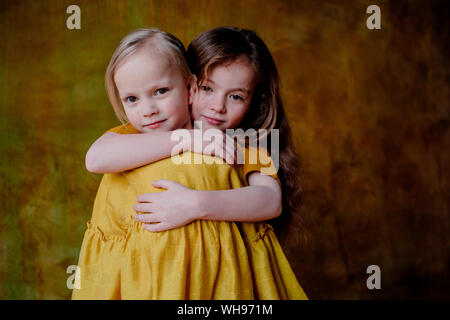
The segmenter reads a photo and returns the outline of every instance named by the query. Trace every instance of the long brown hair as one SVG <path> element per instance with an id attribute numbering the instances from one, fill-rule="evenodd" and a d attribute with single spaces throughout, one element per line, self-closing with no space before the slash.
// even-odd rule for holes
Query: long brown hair
<path id="1" fill-rule="evenodd" d="M 301 201 L 301 189 L 298 172 L 299 168 L 299 159 L 294 148 L 290 126 L 286 117 L 279 91 L 279 81 L 278 72 L 274 61 L 267 47 L 261 38 L 252 31 L 230 27 L 222 27 L 203 32 L 192 41 L 187 50 L 187 56 L 188 64 L 192 72 L 200 81 L 204 79 L 209 69 L 227 62 L 234 61 L 243 56 L 248 58 L 256 73 L 256 82 L 253 97 L 248 111 L 238 127 L 244 130 L 254 128 L 258 130 L 266 129 L 269 134 L 266 138 L 268 143 L 268 150 L 270 150 L 270 131 L 274 129 L 279 129 L 279 155 L 280 163 L 278 173 L 282 186 L 282 201 L 283 211 L 279 217 L 270 221 L 283 244 L 300 233 L 303 227 L 302 218 L 299 213 Z"/>

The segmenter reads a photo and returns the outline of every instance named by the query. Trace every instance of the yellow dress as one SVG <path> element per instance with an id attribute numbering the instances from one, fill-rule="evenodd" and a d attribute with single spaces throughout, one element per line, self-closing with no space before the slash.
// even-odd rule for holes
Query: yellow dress
<path id="1" fill-rule="evenodd" d="M 254 223 L 240 223 L 221 221 L 197 220 L 183 227 L 161 232 L 150 232 L 142 228 L 142 223 L 135 220 L 133 206 L 139 194 L 163 191 L 152 187 L 151 182 L 158 179 L 168 179 L 197 190 L 223 190 L 242 187 L 248 173 L 258 169 L 253 166 L 244 166 L 237 172 L 225 163 L 204 164 L 175 164 L 170 157 L 139 168 L 121 173 L 104 175 L 98 190 L 91 219 L 87 224 L 78 262 L 80 287 L 73 290 L 72 299 L 232 299 L 307 299 L 286 258 L 270 225 L 264 222 Z M 118 133 L 138 133 L 130 124 L 109 130 Z M 180 156 L 185 159 L 197 156 L 211 163 L 212 157 L 186 152 Z"/>

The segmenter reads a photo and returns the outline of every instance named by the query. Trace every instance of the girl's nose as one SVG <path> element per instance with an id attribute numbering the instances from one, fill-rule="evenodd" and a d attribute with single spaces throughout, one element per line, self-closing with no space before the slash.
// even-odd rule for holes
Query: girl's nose
<path id="1" fill-rule="evenodd" d="M 149 101 L 148 101 L 141 105 L 141 111 L 143 116 L 151 116 L 160 112 L 158 108 L 153 102 Z"/>
<path id="2" fill-rule="evenodd" d="M 226 111 L 226 107 L 225 98 L 223 97 L 217 97 L 212 101 L 211 102 L 210 109 L 218 113 L 225 113 Z"/>

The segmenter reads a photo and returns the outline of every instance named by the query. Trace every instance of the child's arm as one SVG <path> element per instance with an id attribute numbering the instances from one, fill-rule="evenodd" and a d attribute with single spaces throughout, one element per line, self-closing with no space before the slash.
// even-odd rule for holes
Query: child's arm
<path id="1" fill-rule="evenodd" d="M 110 132 L 103 135 L 92 144 L 86 155 L 86 167 L 88 171 L 98 173 L 108 173 L 119 172 L 135 168 L 170 156 L 171 150 L 177 145 L 177 141 L 171 141 L 171 132 L 157 132 L 149 134 L 118 134 Z"/>
<path id="2" fill-rule="evenodd" d="M 214 144 L 213 148 L 204 148 L 212 143 L 209 141 L 202 144 L 194 143 L 194 132 L 193 130 L 179 129 L 174 131 L 157 132 L 136 134 L 118 134 L 111 132 L 105 134 L 95 141 L 88 151 L 86 157 L 86 167 L 88 171 L 98 173 L 111 173 L 129 170 L 169 157 L 174 154 L 178 154 L 185 151 L 189 151 L 211 155 L 212 154 L 222 158 L 231 165 L 234 164 L 235 159 L 234 154 L 233 143 L 226 143 L 226 141 L 232 139 L 218 130 L 214 133 L 222 136 L 222 139 L 212 139 Z M 183 130 L 185 134 L 189 134 L 190 139 L 178 139 L 182 137 L 179 135 L 177 139 L 172 139 L 173 135 L 177 133 L 182 133 Z"/>
<path id="3" fill-rule="evenodd" d="M 278 182 L 270 176 L 263 175 L 259 172 L 254 172 L 248 175 L 249 186 L 241 188 L 235 189 L 212 191 L 200 191 L 202 214 L 198 219 L 213 220 L 238 221 L 245 221 L 249 222 L 256 221 L 269 220 L 278 217 L 281 213 L 282 206 L 281 203 L 281 188 Z"/>
<path id="4" fill-rule="evenodd" d="M 198 191 L 187 188 L 173 181 L 163 180 L 154 181 L 153 186 L 166 189 L 166 192 L 145 194 L 138 197 L 139 202 L 133 207 L 136 211 L 149 214 L 135 214 L 136 220 L 153 224 L 145 224 L 144 228 L 150 231 L 163 231 L 183 226 L 195 219 L 227 221 L 243 221 L 247 222 L 268 220 L 278 217 L 281 213 L 281 188 L 278 182 L 270 176 L 265 176 L 256 171 L 247 176 L 250 186 L 236 189 L 213 191 Z"/>

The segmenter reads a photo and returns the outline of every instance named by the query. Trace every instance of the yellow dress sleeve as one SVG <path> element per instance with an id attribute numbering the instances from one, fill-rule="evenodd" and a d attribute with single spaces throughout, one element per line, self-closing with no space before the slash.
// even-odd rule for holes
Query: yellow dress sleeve
<path id="1" fill-rule="evenodd" d="M 111 132 L 119 134 L 134 134 L 141 133 L 131 125 L 131 123 L 127 122 L 129 123 L 126 123 L 110 129 L 106 131 L 103 135 L 107 133 Z"/>
<path id="2" fill-rule="evenodd" d="M 238 168 L 239 174 L 247 186 L 248 184 L 248 175 L 253 172 L 261 172 L 261 174 L 270 176 L 277 180 L 281 184 L 277 174 L 277 169 L 271 157 L 266 149 L 262 148 L 251 147 L 243 149 L 244 155 L 244 163 Z"/>

